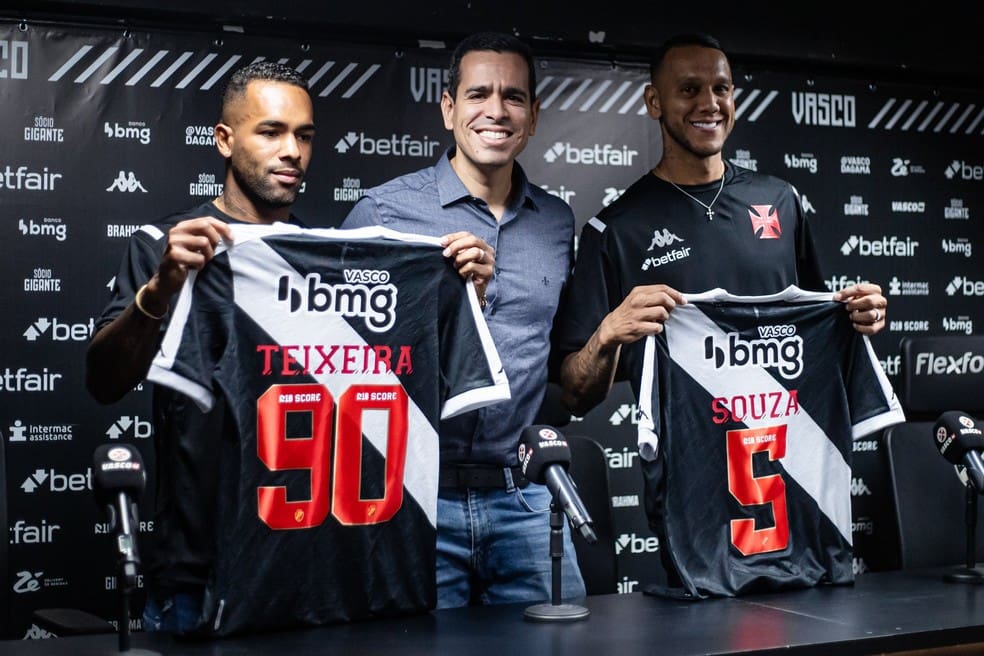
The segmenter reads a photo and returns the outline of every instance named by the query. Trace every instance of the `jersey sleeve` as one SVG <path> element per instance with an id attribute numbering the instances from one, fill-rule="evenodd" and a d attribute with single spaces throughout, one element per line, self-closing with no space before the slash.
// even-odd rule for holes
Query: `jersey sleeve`
<path id="1" fill-rule="evenodd" d="M 441 419 L 447 419 L 466 412 L 511 398 L 507 376 L 481 310 L 473 284 L 470 279 L 464 283 L 453 268 L 448 267 L 442 282 L 442 300 L 439 319 L 441 375 Z"/>
<path id="2" fill-rule="evenodd" d="M 227 301 L 231 296 L 231 285 L 223 257 L 217 257 L 209 263 L 207 277 L 193 270 L 186 280 L 171 311 L 171 319 L 157 354 L 153 360 L 147 376 L 148 381 L 168 387 L 191 398 L 204 413 L 210 411 L 215 403 L 213 384 L 214 371 L 225 349 L 227 318 L 234 304 Z"/>
<path id="3" fill-rule="evenodd" d="M 889 426 L 906 421 L 901 404 L 880 364 L 867 336 L 852 330 L 855 335 L 849 367 L 846 377 L 852 428 L 852 438 L 858 439 Z"/>
<path id="4" fill-rule="evenodd" d="M 553 345 L 559 357 L 578 351 L 586 344 L 594 332 L 611 309 L 611 298 L 617 298 L 608 287 L 617 279 L 609 268 L 604 248 L 604 236 L 605 224 L 596 217 L 589 220 L 582 229 L 578 245 L 577 255 L 571 276 L 563 295 L 554 328 Z"/>

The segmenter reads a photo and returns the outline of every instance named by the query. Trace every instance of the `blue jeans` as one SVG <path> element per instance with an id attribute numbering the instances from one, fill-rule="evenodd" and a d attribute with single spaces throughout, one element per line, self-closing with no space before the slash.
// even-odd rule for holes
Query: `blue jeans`
<path id="1" fill-rule="evenodd" d="M 198 627 L 201 621 L 203 602 L 203 595 L 199 593 L 176 593 L 158 600 L 148 593 L 144 608 L 142 624 L 144 631 L 153 632 L 166 632 L 177 635 L 183 635 Z"/>
<path id="2" fill-rule="evenodd" d="M 437 518 L 437 608 L 459 607 L 471 604 L 497 604 L 515 602 L 551 602 L 552 572 L 549 522 L 551 495 L 547 487 L 531 483 L 526 488 L 492 489 L 470 489 L 441 488 L 439 492 Z M 561 566 L 562 579 L 561 595 L 565 600 L 585 596 L 585 589 L 571 540 L 569 523 L 564 517 L 564 553 Z"/>

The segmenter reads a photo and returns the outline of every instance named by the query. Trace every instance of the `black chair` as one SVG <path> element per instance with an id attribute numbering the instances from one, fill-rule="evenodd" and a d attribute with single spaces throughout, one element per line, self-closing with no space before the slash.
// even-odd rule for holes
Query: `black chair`
<path id="1" fill-rule="evenodd" d="M 900 546 L 901 569 L 967 564 L 968 499 L 965 486 L 958 477 L 954 466 L 941 455 L 932 440 L 935 421 L 944 412 L 951 410 L 964 411 L 979 419 L 984 415 L 984 376 L 976 366 L 970 366 L 984 356 L 984 336 L 950 334 L 906 337 L 900 341 L 901 371 L 897 391 L 907 417 L 907 422 L 887 428 L 883 436 L 896 512 Z M 977 497 L 977 532 L 974 539 L 977 562 L 984 560 L 984 539 L 978 537 L 983 527 L 984 500 Z"/>
<path id="2" fill-rule="evenodd" d="M 886 429 L 883 440 L 889 463 L 889 471 L 896 512 L 899 535 L 901 569 L 909 569 L 928 567 L 965 565 L 967 552 L 966 491 L 952 464 L 942 457 L 932 441 L 934 422 L 907 422 Z M 984 561 L 984 540 L 980 536 L 984 523 L 984 502 L 978 504 L 977 518 L 976 555 L 977 562 Z"/>
<path id="3" fill-rule="evenodd" d="M 602 446 L 590 437 L 567 434 L 566 438 L 571 450 L 571 462 L 569 473 L 593 522 L 593 528 L 598 539 L 595 544 L 590 544 L 576 531 L 573 539 L 577 558 L 588 595 L 617 593 L 617 580 L 614 525 L 613 521 L 607 457 Z"/>

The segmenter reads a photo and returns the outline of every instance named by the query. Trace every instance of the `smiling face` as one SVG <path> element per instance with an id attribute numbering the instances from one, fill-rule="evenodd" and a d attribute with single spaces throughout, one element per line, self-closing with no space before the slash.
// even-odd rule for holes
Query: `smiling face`
<path id="1" fill-rule="evenodd" d="M 718 49 L 697 45 L 676 46 L 668 50 L 650 85 L 645 90 L 646 105 L 651 116 L 660 120 L 664 141 L 665 154 L 675 158 L 688 158 L 705 159 L 719 155 L 734 125 L 735 112 L 731 71 L 725 54 Z"/>
<path id="2" fill-rule="evenodd" d="M 441 104 L 445 127 L 453 132 L 456 144 L 455 169 L 472 177 L 493 175 L 498 171 L 511 172 L 512 163 L 525 147 L 536 126 L 538 103 L 532 100 L 527 62 L 518 53 L 475 50 L 467 53 L 461 60 L 461 76 L 454 98 L 447 91 L 443 94 Z"/>
<path id="3" fill-rule="evenodd" d="M 244 96 L 232 103 L 216 130 L 217 145 L 230 164 L 226 178 L 227 191 L 249 202 L 260 216 L 270 210 L 289 207 L 297 198 L 311 155 L 314 132 L 313 109 L 309 94 L 303 88 L 282 82 L 255 80 L 248 84 Z"/>

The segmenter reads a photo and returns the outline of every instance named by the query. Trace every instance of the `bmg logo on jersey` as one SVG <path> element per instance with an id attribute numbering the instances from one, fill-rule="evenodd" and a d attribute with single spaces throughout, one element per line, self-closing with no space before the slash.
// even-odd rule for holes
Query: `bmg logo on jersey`
<path id="1" fill-rule="evenodd" d="M 740 333 L 727 333 L 725 345 L 717 344 L 714 336 L 707 336 L 704 341 L 705 359 L 713 360 L 715 368 L 758 367 L 777 370 L 782 377 L 788 380 L 796 379 L 803 371 L 803 339 L 796 334 L 796 327 L 792 325 L 759 326 L 759 339 L 744 339 Z"/>
<path id="2" fill-rule="evenodd" d="M 346 283 L 332 284 L 324 282 L 318 272 L 307 275 L 302 286 L 293 286 L 289 275 L 281 276 L 278 283 L 277 301 L 288 303 L 290 312 L 323 313 L 336 314 L 345 317 L 362 317 L 370 330 L 378 333 L 388 331 L 395 323 L 398 288 L 389 282 L 390 274 L 385 270 L 348 269 L 344 271 Z"/>

